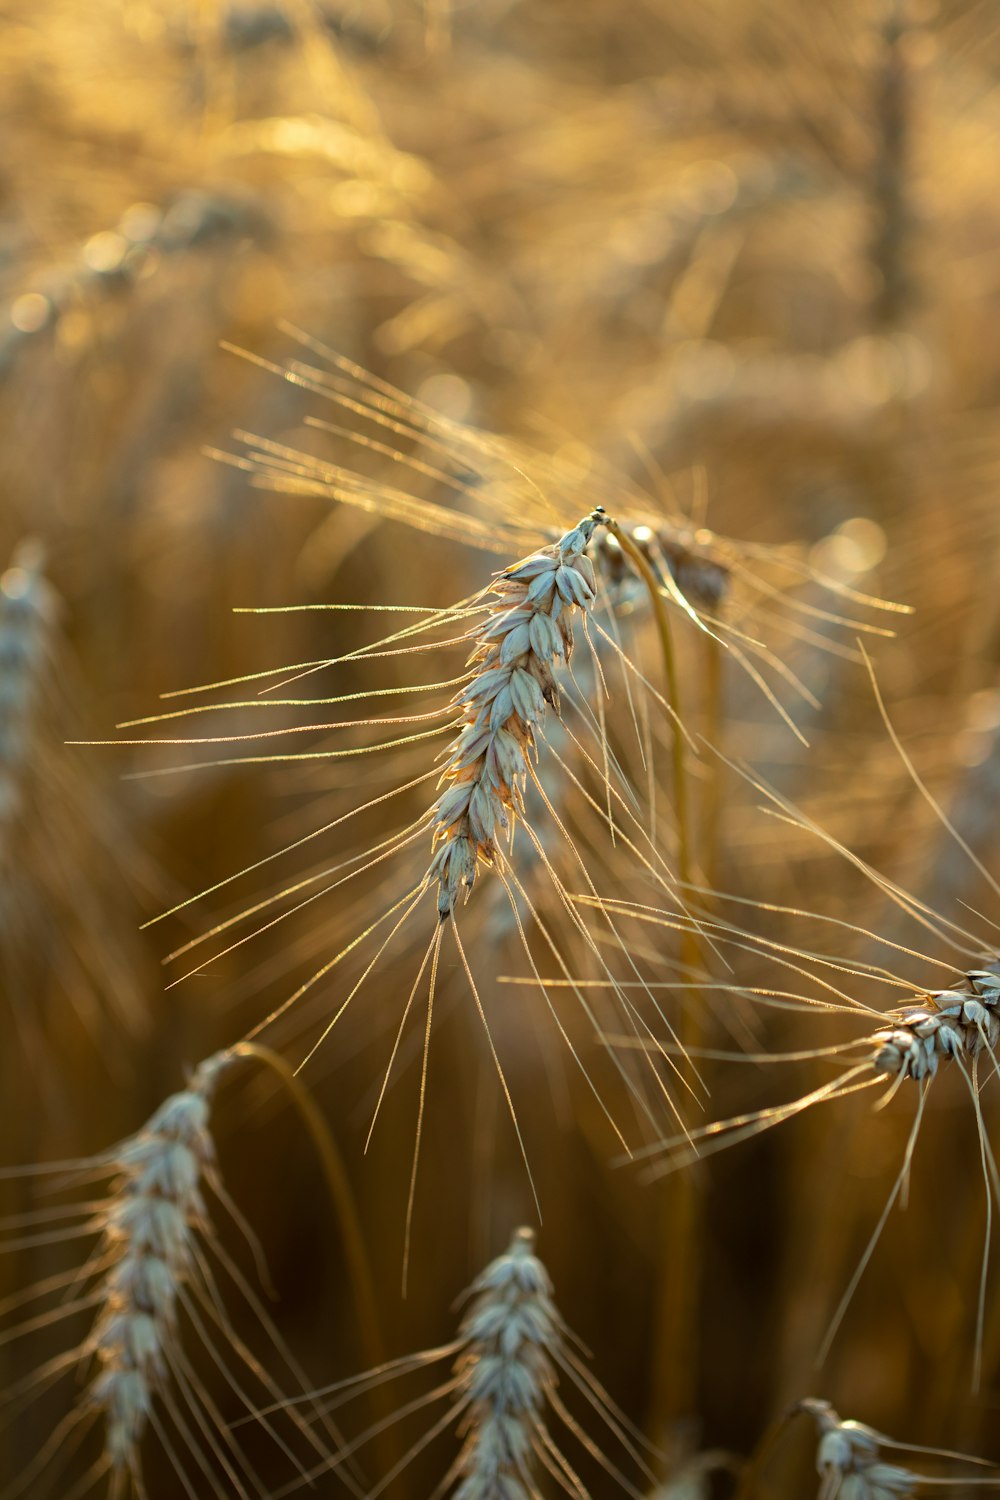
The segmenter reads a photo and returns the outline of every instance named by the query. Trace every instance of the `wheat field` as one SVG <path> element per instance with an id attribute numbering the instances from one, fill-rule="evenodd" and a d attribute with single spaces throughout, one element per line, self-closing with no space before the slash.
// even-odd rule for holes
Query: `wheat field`
<path id="1" fill-rule="evenodd" d="M 1000 511 L 1000 16 L 984 0 L 122 0 L 8 0 L 0 40 L 0 1034 L 0 1500 L 260 1500 L 293 1495 L 605 1500 L 880 1500 L 1000 1486 L 997 1080 L 1000 1075 Z"/>

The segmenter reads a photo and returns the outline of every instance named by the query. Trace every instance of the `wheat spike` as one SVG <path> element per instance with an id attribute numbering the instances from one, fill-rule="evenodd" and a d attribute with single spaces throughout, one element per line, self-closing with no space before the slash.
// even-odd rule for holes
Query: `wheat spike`
<path id="1" fill-rule="evenodd" d="M 497 832 L 512 833 L 513 821 L 521 812 L 531 753 L 537 749 L 537 731 L 548 705 L 559 713 L 559 691 L 553 671 L 560 660 L 568 662 L 573 648 L 573 612 L 590 608 L 596 596 L 596 579 L 586 549 L 604 514 L 597 509 L 556 542 L 495 577 L 491 590 L 499 597 L 485 625 L 475 633 L 475 645 L 469 660 L 471 679 L 453 700 L 465 722 L 449 753 L 443 778 L 445 788 L 432 809 L 435 849 L 427 879 L 438 883 L 438 912 L 443 921 L 452 914 L 461 891 L 473 889 L 479 863 L 495 862 Z"/>
<path id="2" fill-rule="evenodd" d="M 158 1461 L 170 1464 L 185 1495 L 214 1500 L 247 1500 L 266 1494 L 264 1482 L 231 1433 L 213 1389 L 200 1375 L 200 1354 L 207 1354 L 234 1398 L 252 1414 L 257 1414 L 256 1390 L 281 1399 L 280 1386 L 231 1321 L 216 1276 L 218 1267 L 241 1294 L 260 1334 L 302 1388 L 304 1376 L 253 1287 L 215 1229 L 209 1203 L 221 1205 L 247 1241 L 263 1275 L 262 1253 L 235 1203 L 227 1195 L 217 1167 L 209 1116 L 219 1078 L 243 1056 L 269 1063 L 264 1048 L 218 1051 L 197 1066 L 186 1088 L 168 1097 L 139 1131 L 100 1155 L 37 1169 L 56 1191 L 110 1178 L 110 1191 L 98 1200 L 51 1205 L 0 1221 L 0 1253 L 8 1255 L 58 1242 L 98 1237 L 84 1263 L 45 1278 L 0 1303 L 0 1316 L 33 1302 L 44 1310 L 0 1330 L 0 1345 L 31 1336 L 87 1309 L 97 1310 L 84 1340 L 40 1365 L 0 1396 L 0 1407 L 32 1404 L 52 1384 L 89 1365 L 87 1384 L 50 1438 L 2 1492 L 3 1500 L 53 1492 L 75 1450 L 94 1426 L 102 1436 L 101 1453 L 71 1496 L 80 1497 L 103 1479 L 110 1500 L 133 1494 L 146 1500 L 148 1467 L 142 1452 L 148 1437 L 158 1441 Z M 330 1446 L 293 1412 L 294 1442 L 300 1438 L 330 1467 L 335 1462 Z M 258 1416 L 269 1438 L 302 1477 L 306 1471 L 296 1449 L 264 1415 Z M 33 1168 L 0 1169 L 0 1179 L 34 1176 Z M 341 1441 L 332 1424 L 320 1415 L 321 1426 L 336 1445 Z M 215 1347 L 219 1332 L 232 1360 Z"/>
<path id="3" fill-rule="evenodd" d="M 38 698 L 41 669 L 46 657 L 55 610 L 54 596 L 43 574 L 43 552 L 38 542 L 26 541 L 18 548 L 7 571 L 0 577 L 0 863 L 5 857 L 10 834 L 21 809 L 21 777 L 30 754 L 31 729 Z"/>
<path id="4" fill-rule="evenodd" d="M 880 1447 L 876 1435 L 860 1424 L 842 1421 L 831 1408 L 820 1420 L 821 1437 L 817 1452 L 817 1469 L 821 1477 L 819 1500 L 890 1500 L 911 1495 L 920 1476 L 901 1466 L 886 1463 L 880 1457 Z"/>
<path id="5" fill-rule="evenodd" d="M 346 1389 L 393 1380 L 446 1359 L 453 1360 L 452 1374 L 427 1395 L 402 1404 L 395 1415 L 397 1421 L 444 1398 L 448 1406 L 429 1433 L 418 1439 L 368 1493 L 367 1500 L 383 1495 L 431 1437 L 456 1421 L 462 1448 L 434 1494 L 458 1500 L 540 1500 L 545 1473 L 576 1500 L 589 1500 L 589 1492 L 546 1424 L 552 1414 L 617 1484 L 636 1500 L 642 1497 L 564 1405 L 559 1389 L 560 1375 L 579 1391 L 629 1458 L 649 1479 L 653 1479 L 635 1444 L 644 1442 L 573 1350 L 573 1340 L 556 1307 L 549 1273 L 535 1253 L 535 1233 L 529 1228 L 516 1229 L 506 1250 L 488 1264 L 467 1292 L 471 1300 L 456 1339 L 445 1346 L 390 1362 L 357 1378 L 312 1393 L 309 1398 L 316 1408 L 328 1394 L 338 1403 Z M 384 1429 L 384 1421 L 368 1429 L 336 1455 L 338 1464 Z M 330 1471 L 329 1460 L 308 1475 L 312 1480 Z"/>
<path id="6" fill-rule="evenodd" d="M 726 599 L 732 582 L 731 571 L 721 559 L 711 555 L 700 535 L 665 522 L 656 529 L 644 523 L 625 520 L 619 524 L 652 568 L 655 577 L 663 585 L 668 577 L 683 596 L 697 608 L 715 612 Z M 602 532 L 594 547 L 594 561 L 615 603 L 630 606 L 643 597 L 645 592 L 636 570 L 615 537 L 609 532 Z"/>
<path id="7" fill-rule="evenodd" d="M 83 304 L 94 308 L 101 300 L 132 291 L 170 259 L 232 244 L 245 238 L 264 244 L 271 228 L 261 203 L 251 196 L 191 189 L 175 192 L 163 209 L 147 203 L 136 203 L 126 210 L 115 227 L 96 232 L 68 258 L 22 291 L 6 308 L 6 326 L 0 326 L 0 384 L 13 375 L 21 351 L 57 333 L 60 324 Z"/>
<path id="8" fill-rule="evenodd" d="M 993 1052 L 1000 1037 L 1000 960 L 993 960 L 986 968 L 969 970 L 955 987 L 929 994 L 891 1012 L 891 1025 L 879 1030 L 872 1038 L 875 1049 L 872 1065 L 875 1072 L 919 1081 L 933 1077 L 941 1061 L 958 1056 L 974 1061 L 984 1051 Z"/>
<path id="9" fill-rule="evenodd" d="M 112 1474 L 139 1474 L 139 1447 L 156 1393 L 169 1378 L 171 1348 L 177 1337 L 177 1309 L 181 1290 L 195 1263 L 195 1228 L 205 1215 L 199 1184 L 215 1156 L 208 1123 L 211 1096 L 221 1069 L 229 1059 L 218 1053 L 199 1065 L 186 1090 L 168 1097 L 141 1131 L 121 1146 L 115 1161 L 121 1175 L 108 1215 L 103 1247 L 116 1257 L 105 1278 L 103 1306 L 88 1343 L 102 1368 L 87 1390 L 86 1401 L 104 1416 L 105 1452 Z"/>
<path id="10" fill-rule="evenodd" d="M 896 1500 L 912 1496 L 918 1487 L 931 1483 L 942 1484 L 942 1479 L 930 1480 L 928 1476 L 898 1464 L 887 1462 L 883 1455 L 886 1449 L 920 1453 L 936 1459 L 951 1459 L 981 1466 L 983 1461 L 969 1455 L 900 1442 L 858 1421 L 841 1418 L 828 1401 L 809 1397 L 796 1405 L 790 1416 L 799 1411 L 812 1417 L 819 1432 L 816 1465 L 821 1481 L 817 1500 Z M 978 1483 L 968 1475 L 955 1478 L 954 1483 L 964 1486 Z M 991 1476 L 977 1481 L 990 1487 L 994 1481 Z"/>
<path id="11" fill-rule="evenodd" d="M 534 1492 L 529 1476 L 533 1450 L 548 1441 L 541 1413 L 556 1385 L 553 1352 L 561 1342 L 560 1321 L 552 1297 L 552 1284 L 544 1266 L 534 1253 L 534 1233 L 526 1228 L 516 1231 L 506 1252 L 491 1262 L 472 1286 L 475 1298 L 460 1331 L 467 1344 L 456 1368 L 459 1388 L 470 1404 L 465 1423 L 466 1439 L 455 1468 L 461 1477 L 454 1500 L 524 1500 Z"/>

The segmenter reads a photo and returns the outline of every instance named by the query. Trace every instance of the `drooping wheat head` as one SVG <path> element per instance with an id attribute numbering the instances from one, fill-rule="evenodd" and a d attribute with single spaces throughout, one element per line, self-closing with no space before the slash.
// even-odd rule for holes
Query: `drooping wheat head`
<path id="1" fill-rule="evenodd" d="M 438 912 L 443 921 L 453 913 L 461 891 L 470 892 L 480 863 L 493 864 L 497 856 L 497 835 L 511 836 L 513 822 L 521 811 L 530 758 L 537 753 L 538 733 L 547 705 L 559 713 L 559 688 L 553 671 L 560 661 L 568 663 L 573 650 L 573 612 L 588 609 L 596 597 L 595 570 L 585 551 L 603 515 L 597 510 L 552 545 L 496 576 L 492 588 L 499 600 L 485 626 L 477 630 L 470 663 L 475 673 L 453 701 L 466 721 L 446 761 L 445 789 L 432 809 L 436 849 L 427 875 L 438 883 Z"/>

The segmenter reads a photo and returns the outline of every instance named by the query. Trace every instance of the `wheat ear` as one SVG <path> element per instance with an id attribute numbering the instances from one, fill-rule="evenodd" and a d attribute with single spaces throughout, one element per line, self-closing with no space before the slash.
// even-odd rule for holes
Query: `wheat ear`
<path id="1" fill-rule="evenodd" d="M 465 1439 L 453 1476 L 462 1476 L 454 1500 L 525 1500 L 535 1491 L 529 1475 L 539 1443 L 546 1449 L 550 1443 L 541 1414 L 557 1385 L 553 1357 L 561 1342 L 561 1323 L 552 1298 L 552 1284 L 544 1266 L 534 1253 L 534 1233 L 527 1228 L 516 1231 L 506 1252 L 490 1263 L 473 1285 L 474 1300 L 462 1324 L 461 1335 L 467 1344 L 456 1369 L 459 1387 L 469 1405 L 463 1424 Z"/>
<path id="2" fill-rule="evenodd" d="M 817 1500 L 903 1500 L 925 1487 L 945 1488 L 948 1493 L 975 1487 L 996 1488 L 996 1472 L 988 1461 L 969 1454 L 900 1441 L 854 1419 L 842 1419 L 827 1400 L 806 1397 L 784 1411 L 771 1425 L 742 1472 L 734 1500 L 751 1500 L 763 1491 L 760 1483 L 763 1467 L 794 1419 L 802 1415 L 812 1418 L 819 1436 L 816 1452 L 816 1468 L 821 1480 Z M 981 1476 L 959 1473 L 946 1477 L 921 1473 L 897 1463 L 887 1462 L 884 1456 L 887 1450 L 973 1465 L 988 1472 Z"/>
<path id="3" fill-rule="evenodd" d="M 808 1398 L 798 1403 L 789 1414 L 804 1413 L 813 1418 L 820 1435 L 815 1464 L 821 1479 L 818 1500 L 899 1500 L 912 1495 L 917 1487 L 931 1483 L 966 1487 L 978 1484 L 995 1487 L 996 1477 L 974 1478 L 968 1475 L 956 1476 L 951 1480 L 935 1479 L 897 1464 L 886 1462 L 882 1455 L 886 1449 L 922 1454 L 933 1458 L 955 1460 L 989 1469 L 990 1465 L 983 1460 L 968 1454 L 900 1442 L 854 1419 L 841 1419 L 827 1400 Z"/>
<path id="4" fill-rule="evenodd" d="M 483 627 L 475 631 L 469 680 L 452 702 L 465 721 L 446 758 L 442 792 L 432 810 L 435 849 L 426 880 L 438 883 L 438 912 L 443 921 L 452 915 L 461 892 L 472 890 L 480 861 L 492 865 L 497 858 L 497 832 L 510 834 L 523 806 L 523 792 L 529 773 L 529 755 L 537 750 L 537 734 L 548 704 L 559 713 L 559 689 L 553 672 L 559 661 L 569 662 L 573 647 L 573 614 L 578 609 L 586 611 L 595 601 L 595 572 L 585 550 L 605 514 L 598 508 L 558 541 L 496 576 L 491 587 L 497 598 Z"/>
<path id="5" fill-rule="evenodd" d="M 264 243 L 272 229 L 262 202 L 234 193 L 213 193 L 194 188 L 176 193 L 163 209 L 141 201 L 128 208 L 114 228 L 99 231 L 62 263 L 50 268 L 45 277 L 15 296 L 5 310 L 7 315 L 0 332 L 0 385 L 12 375 L 21 350 L 52 336 L 66 317 L 79 312 L 81 305 L 93 309 L 100 299 L 132 291 L 172 258 L 196 254 L 209 247 L 221 249 L 243 239 Z"/>
<path id="6" fill-rule="evenodd" d="M 488 1264 L 466 1293 L 471 1300 L 454 1342 L 389 1362 L 348 1381 L 339 1381 L 306 1397 L 316 1411 L 332 1410 L 354 1390 L 368 1390 L 444 1360 L 454 1360 L 451 1374 L 426 1395 L 401 1404 L 391 1420 L 399 1421 L 445 1398 L 448 1408 L 366 1495 L 366 1500 L 378 1500 L 429 1441 L 457 1420 L 461 1451 L 433 1494 L 459 1500 L 540 1500 L 544 1473 L 576 1500 L 589 1500 L 589 1492 L 550 1432 L 545 1418 L 551 1413 L 633 1500 L 643 1498 L 569 1411 L 559 1392 L 560 1375 L 589 1403 L 625 1454 L 650 1481 L 653 1477 L 638 1448 L 649 1446 L 607 1394 L 572 1347 L 575 1342 L 556 1308 L 549 1273 L 535 1254 L 535 1231 L 523 1227 L 514 1232 L 506 1251 Z M 303 1477 L 315 1480 L 346 1460 L 386 1428 L 382 1419 Z M 253 1413 L 259 1420 L 302 1400 L 295 1397 Z M 298 1488 L 297 1483 L 277 1492 L 276 1500 Z"/>
<path id="7" fill-rule="evenodd" d="M 21 809 L 21 776 L 30 756 L 31 726 L 37 704 L 41 669 L 48 650 L 55 609 L 54 596 L 42 572 L 43 554 L 39 543 L 26 540 L 16 551 L 9 567 L 0 578 L 0 866 L 7 856 L 10 833 Z"/>
<path id="8" fill-rule="evenodd" d="M 901 1466 L 887 1463 L 881 1458 L 879 1435 L 862 1424 L 852 1421 L 843 1421 L 828 1403 L 817 1401 L 803 1404 L 815 1418 L 820 1434 L 816 1457 L 816 1467 L 821 1479 L 818 1500 L 894 1500 L 911 1495 L 921 1476 Z"/>
<path id="9" fill-rule="evenodd" d="M 219 1053 L 200 1064 L 186 1089 L 167 1098 L 139 1133 L 124 1143 L 115 1160 L 121 1174 L 104 1233 L 105 1249 L 115 1258 L 104 1279 L 102 1309 L 88 1344 L 102 1368 L 87 1390 L 86 1401 L 105 1418 L 105 1454 L 112 1476 L 140 1474 L 139 1446 L 149 1420 L 154 1395 L 168 1381 L 177 1335 L 177 1312 L 181 1289 L 196 1267 L 195 1228 L 205 1217 L 200 1188 L 205 1171 L 215 1159 L 208 1121 L 210 1102 L 219 1073 L 231 1058 Z"/>
<path id="10" fill-rule="evenodd" d="M 993 1053 L 1000 1038 L 1000 961 L 995 960 L 987 967 L 969 970 L 958 984 L 947 990 L 931 993 L 891 1012 L 891 1024 L 879 1030 L 871 1039 L 875 1050 L 871 1065 L 877 1073 L 920 1081 L 934 1077 L 942 1060 L 960 1057 L 974 1062 L 984 1051 Z"/>

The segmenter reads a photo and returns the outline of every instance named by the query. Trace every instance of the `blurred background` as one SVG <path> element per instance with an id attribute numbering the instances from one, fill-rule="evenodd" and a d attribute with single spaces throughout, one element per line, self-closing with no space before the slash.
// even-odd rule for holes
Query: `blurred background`
<path id="1" fill-rule="evenodd" d="M 760 794 L 704 745 L 748 766 L 846 847 L 987 944 L 1000 910 L 996 891 L 935 817 L 889 738 L 857 642 L 861 630 L 906 752 L 979 860 L 995 871 L 1000 754 L 1000 539 L 994 495 L 1000 464 L 1000 16 L 988 0 L 324 0 L 8 2 L 0 35 L 0 857 L 2 1159 L 9 1164 L 84 1157 L 135 1131 L 197 1061 L 255 1026 L 406 888 L 382 867 L 254 937 L 174 988 L 167 956 L 304 875 L 384 839 L 427 805 L 421 788 L 144 929 L 143 924 L 427 769 L 425 748 L 300 765 L 240 763 L 255 748 L 77 744 L 169 734 L 115 727 L 172 708 L 159 695 L 345 654 L 399 625 L 359 613 L 233 611 L 335 603 L 445 607 L 608 497 L 680 548 L 673 576 L 707 614 L 727 612 L 769 689 L 674 611 L 699 825 L 698 878 L 721 894 L 712 909 L 771 942 L 883 967 L 917 989 L 948 984 L 956 953 L 820 837 L 759 812 Z M 896 1436 L 997 1458 L 1000 1311 L 990 1282 L 981 1391 L 969 1393 L 986 1210 L 976 1124 L 961 1083 L 942 1078 L 928 1105 L 907 1212 L 894 1214 L 823 1368 L 814 1357 L 896 1177 L 913 1114 L 906 1092 L 874 1116 L 865 1097 L 821 1108 L 697 1167 L 683 1192 L 629 1168 L 534 994 L 496 978 L 526 972 L 516 929 L 481 881 L 467 926 L 544 1210 L 539 1242 L 560 1306 L 612 1397 L 661 1452 L 650 1464 L 667 1495 L 731 1494 L 732 1471 L 684 1470 L 699 1453 L 748 1455 L 786 1403 L 814 1394 Z M 390 1356 L 448 1341 L 462 1288 L 535 1209 L 485 1039 L 459 972 L 443 976 L 405 1300 L 399 1272 L 422 1039 L 417 1021 L 367 1155 L 366 1129 L 413 974 L 413 949 L 387 963 L 304 1074 L 344 1159 Z M 249 1069 L 220 1092 L 214 1119 L 225 1182 L 262 1242 L 275 1294 L 271 1312 L 313 1384 L 340 1379 L 370 1364 L 339 1224 L 302 1122 L 270 1079 Z M 702 1042 L 769 1050 L 821 1047 L 846 1034 L 806 1013 L 773 1014 L 715 993 Z M 716 1062 L 705 1119 L 797 1098 L 830 1076 L 829 1064 L 730 1065 Z M 0 1473 L 15 1479 L 76 1398 L 65 1382 L 43 1390 L 0 1436 Z M 462 669 L 455 653 L 340 668 L 330 693 L 446 680 Z M 87 1335 L 86 1316 L 0 1347 L 0 1366 L 13 1382 Z M 68 1262 L 61 1244 L 11 1252 L 0 1267 L 4 1306 Z M 627 890 L 626 853 L 599 855 L 582 794 L 565 814 L 604 889 Z M 761 1465 L 761 1493 L 808 1494 L 810 1454 L 792 1442 Z M 801 989 L 752 940 L 713 981 Z M 344 992 L 340 977 L 313 990 L 303 1030 L 273 1040 L 296 1063 Z M 402 1497 L 430 1494 L 456 1451 L 443 1437 L 387 1490 Z M 648 972 L 676 976 L 685 958 L 673 933 L 633 934 Z M 660 680 L 651 622 L 631 597 L 621 627 L 648 677 Z M 235 705 L 192 732 L 238 737 L 262 725 Z M 660 723 L 661 814 L 670 851 L 669 723 Z M 180 1494 L 171 1464 L 149 1459 L 149 1500 Z M 21 1181 L 0 1184 L 9 1216 L 39 1202 Z M 859 978 L 857 996 L 883 1009 L 906 995 Z M 78 1465 L 37 1492 L 67 1495 L 99 1448 Z M 379 1415 L 362 1395 L 342 1419 L 355 1432 Z M 578 1469 L 597 1496 L 614 1485 L 583 1453 Z M 259 1459 L 276 1491 L 289 1477 L 275 1454 Z M 782 905 L 837 919 L 840 928 L 782 914 Z M 694 1202 L 695 1239 L 677 1227 Z"/>

